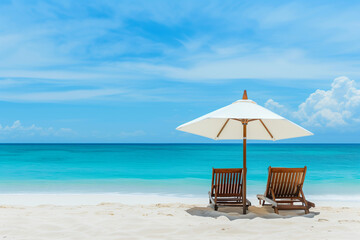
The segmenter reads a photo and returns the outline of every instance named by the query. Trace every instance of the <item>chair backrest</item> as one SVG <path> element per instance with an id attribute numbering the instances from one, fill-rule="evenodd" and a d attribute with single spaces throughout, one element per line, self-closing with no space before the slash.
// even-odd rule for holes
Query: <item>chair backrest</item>
<path id="1" fill-rule="evenodd" d="M 242 195 L 242 168 L 234 168 L 218 169 L 214 169 L 213 167 L 212 176 L 212 180 L 211 193 L 214 197 L 215 193 L 214 186 L 216 186 L 218 190 L 218 196 L 237 196 L 241 197 Z"/>
<path id="2" fill-rule="evenodd" d="M 299 192 L 302 188 L 305 178 L 306 170 L 306 166 L 303 168 L 275 168 L 269 167 L 269 173 L 267 185 L 265 193 L 266 197 L 272 199 L 271 188 L 274 192 L 275 198 L 284 198 L 299 197 L 300 192 Z"/>

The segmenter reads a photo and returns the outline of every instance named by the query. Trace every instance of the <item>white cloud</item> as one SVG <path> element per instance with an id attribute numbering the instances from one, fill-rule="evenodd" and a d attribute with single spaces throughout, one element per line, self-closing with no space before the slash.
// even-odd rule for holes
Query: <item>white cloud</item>
<path id="1" fill-rule="evenodd" d="M 347 77 L 343 76 L 337 78 L 332 82 L 330 90 L 322 90 L 318 89 L 314 92 L 302 103 L 298 107 L 297 111 L 292 111 L 285 106 L 271 99 L 270 99 L 265 103 L 265 107 L 275 112 L 301 121 L 301 124 L 308 126 L 322 127 L 353 126 L 356 124 L 360 123 L 360 89 L 357 88 L 355 80 L 351 80 Z"/>
<path id="2" fill-rule="evenodd" d="M 51 102 L 68 101 L 86 99 L 97 97 L 114 95 L 119 94 L 124 92 L 118 89 L 92 89 L 90 90 L 78 90 L 64 91 L 44 92 L 22 93 L 11 93 L 13 94 L 1 93 L 0 96 L 0 100 L 6 101 L 23 102 L 23 101 L 28 102 Z"/>
<path id="3" fill-rule="evenodd" d="M 265 107 L 271 110 L 280 115 L 284 115 L 288 114 L 288 109 L 283 105 L 277 102 L 272 99 L 270 99 L 265 103 Z"/>
<path id="4" fill-rule="evenodd" d="M 355 81 L 351 80 L 347 77 L 338 77 L 332 82 L 330 90 L 317 90 L 308 97 L 303 103 L 299 105 L 298 111 L 293 115 L 302 120 L 304 124 L 309 125 L 334 127 L 346 125 L 360 121 L 360 89 L 357 89 Z"/>
<path id="5" fill-rule="evenodd" d="M 30 136 L 38 135 L 43 136 L 63 136 L 65 135 L 74 133 L 72 129 L 68 128 L 65 128 L 55 129 L 51 127 L 46 128 L 37 126 L 33 124 L 29 126 L 25 126 L 19 121 L 21 120 L 17 120 L 11 125 L 7 125 L 3 127 L 0 123 L 0 135 L 9 137 Z"/>

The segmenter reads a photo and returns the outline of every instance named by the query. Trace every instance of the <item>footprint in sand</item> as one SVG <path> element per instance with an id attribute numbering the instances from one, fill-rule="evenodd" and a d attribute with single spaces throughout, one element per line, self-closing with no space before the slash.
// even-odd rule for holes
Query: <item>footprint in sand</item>
<path id="1" fill-rule="evenodd" d="M 358 220 L 338 220 L 339 223 L 360 223 L 360 221 Z"/>
<path id="2" fill-rule="evenodd" d="M 318 222 L 326 222 L 330 220 L 327 219 L 318 219 Z"/>

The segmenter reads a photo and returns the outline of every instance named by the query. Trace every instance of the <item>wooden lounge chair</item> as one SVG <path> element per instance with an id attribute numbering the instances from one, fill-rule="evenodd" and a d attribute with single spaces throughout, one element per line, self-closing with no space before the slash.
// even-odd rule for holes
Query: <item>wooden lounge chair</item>
<path id="1" fill-rule="evenodd" d="M 211 190 L 209 193 L 209 203 L 214 205 L 214 209 L 217 211 L 219 206 L 243 206 L 242 191 L 242 168 L 218 169 L 213 168 L 212 175 L 212 181 Z M 246 207 L 251 205 L 250 201 L 246 200 Z"/>
<path id="2" fill-rule="evenodd" d="M 269 167 L 269 172 L 266 190 L 264 195 L 256 195 L 261 205 L 271 205 L 274 209 L 275 213 L 279 214 L 278 210 L 305 210 L 306 215 L 311 207 L 315 207 L 315 204 L 311 202 L 306 200 L 302 189 L 304 181 L 307 168 L 306 169 L 306 165 L 304 168 L 275 168 Z M 265 204 L 266 201 L 270 204 Z"/>

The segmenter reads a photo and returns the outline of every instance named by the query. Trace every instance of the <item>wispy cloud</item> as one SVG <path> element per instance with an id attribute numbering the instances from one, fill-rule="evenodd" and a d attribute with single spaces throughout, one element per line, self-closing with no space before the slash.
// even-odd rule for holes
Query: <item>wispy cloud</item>
<path id="1" fill-rule="evenodd" d="M 56 129 L 52 127 L 45 127 L 47 128 L 37 126 L 33 124 L 29 126 L 25 126 L 19 121 L 21 120 L 16 120 L 12 125 L 8 125 L 2 126 L 0 123 L 0 137 L 5 137 L 16 138 L 20 137 L 37 136 L 54 136 L 56 137 L 70 135 L 74 134 L 73 130 L 69 128 L 62 128 Z"/>
<path id="2" fill-rule="evenodd" d="M 119 94 L 124 92 L 122 90 L 110 89 L 96 89 L 92 90 L 77 90 L 57 92 L 45 92 L 23 93 L 14 93 L 10 94 L 6 93 L 0 93 L 0 100 L 4 101 L 21 102 L 58 102 L 80 100 L 93 98 L 97 97 L 101 97 L 115 95 Z"/>
<path id="3" fill-rule="evenodd" d="M 284 115 L 288 115 L 289 111 L 286 107 L 286 106 L 283 105 L 277 102 L 272 99 L 268 99 L 265 104 L 265 107 L 277 113 L 277 114 Z"/>
<path id="4" fill-rule="evenodd" d="M 320 4 L 309 4 L 302 2 L 285 3 L 279 5 L 232 2 L 213 2 L 204 6 L 204 2 L 183 1 L 180 3 L 170 3 L 162 1 L 149 3 L 143 0 L 140 4 L 123 1 L 96 2 L 81 4 L 74 2 L 63 3 L 41 1 L 36 4 L 28 4 L 25 0 L 20 4 L 13 3 L 1 5 L 0 10 L 3 30 L 0 36 L 0 42 L 3 47 L 0 51 L 0 77 L 13 78 L 17 77 L 77 81 L 97 81 L 98 86 L 108 82 L 128 81 L 129 80 L 146 81 L 159 78 L 165 81 L 198 81 L 202 82 L 227 79 L 267 79 L 273 81 L 277 79 L 323 79 L 342 74 L 350 74 L 354 77 L 360 77 L 358 67 L 359 61 L 353 58 L 344 59 L 344 54 L 350 54 L 347 47 L 356 45 L 360 47 L 360 34 L 354 34 L 353 29 L 360 24 L 357 13 L 360 8 L 358 4 L 343 4 L 339 6 L 334 3 L 330 7 Z M 341 38 L 341 36 L 352 33 L 351 37 Z"/>

